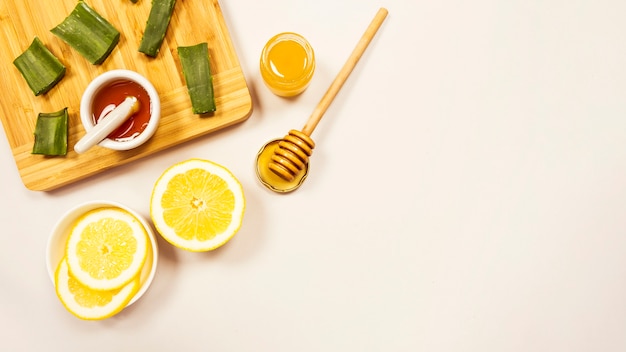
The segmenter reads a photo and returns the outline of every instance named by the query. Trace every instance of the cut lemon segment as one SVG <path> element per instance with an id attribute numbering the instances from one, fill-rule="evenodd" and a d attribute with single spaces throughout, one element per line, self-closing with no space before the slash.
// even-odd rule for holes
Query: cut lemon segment
<path id="1" fill-rule="evenodd" d="M 80 283 L 69 271 L 66 259 L 65 257 L 60 263 L 56 271 L 55 278 L 55 285 L 57 295 L 67 310 L 79 318 L 87 320 L 101 320 L 113 316 L 122 310 L 134 296 L 140 287 L 140 278 L 136 277 L 123 287 L 111 291 L 93 290 Z"/>
<path id="2" fill-rule="evenodd" d="M 147 257 L 148 239 L 146 231 L 139 220 L 131 214 L 123 209 L 112 207 L 104 207 L 89 211 L 77 220 L 71 230 L 67 241 L 66 252 L 68 268 L 70 272 L 80 283 L 94 290 L 111 290 L 119 288 L 125 285 L 135 278 L 142 268 Z"/>
<path id="3" fill-rule="evenodd" d="M 150 214 L 157 231 L 170 243 L 180 248 L 191 251 L 208 251 L 219 247 L 232 238 L 241 226 L 245 209 L 245 199 L 242 186 L 235 176 L 226 168 L 211 161 L 199 159 L 190 159 L 172 166 L 165 171 L 156 182 L 151 197 Z"/>

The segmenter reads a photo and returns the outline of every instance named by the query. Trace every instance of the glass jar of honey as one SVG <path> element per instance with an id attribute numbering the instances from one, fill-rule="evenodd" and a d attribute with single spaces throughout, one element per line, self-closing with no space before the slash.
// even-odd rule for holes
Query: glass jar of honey
<path id="1" fill-rule="evenodd" d="M 260 69 L 261 75 L 266 85 L 274 94 L 284 97 L 292 97 L 302 93 L 308 86 L 315 70 L 315 58 L 313 49 L 309 43 L 305 38 L 298 34 L 290 32 L 285 32 L 272 37 L 267 43 L 263 49 L 260 61 Z"/>

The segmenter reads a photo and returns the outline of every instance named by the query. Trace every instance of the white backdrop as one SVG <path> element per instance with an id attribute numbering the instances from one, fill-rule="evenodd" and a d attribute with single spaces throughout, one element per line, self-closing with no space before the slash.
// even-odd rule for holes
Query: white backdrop
<path id="1" fill-rule="evenodd" d="M 52 192 L 31 192 L 22 185 L 5 135 L 0 136 L 0 222 L 4 225 L 0 241 L 0 349 L 10 351 L 622 351 L 626 350 L 626 146 L 626 2 L 615 0 L 576 1 L 538 0 L 343 1 L 223 0 L 221 6 L 253 97 L 254 112 L 246 122 Z M 101 322 L 83 322 L 67 312 L 57 299 L 45 267 L 45 242 L 54 224 L 65 211 L 83 201 L 102 199 L 120 202 L 148 216 L 150 191 L 158 176 L 171 164 L 193 157 L 209 159 L 227 166 L 242 182 L 248 201 L 243 227 L 230 243 L 212 253 L 196 254 L 179 251 L 160 239 L 160 260 L 154 284 L 142 299 L 115 317 Z M 389 17 L 315 132 L 310 176 L 299 191 L 286 195 L 274 194 L 261 186 L 252 170 L 255 155 L 264 142 L 302 126 L 380 5 L 389 8 Z M 306 36 L 315 49 L 318 67 L 309 90 L 293 101 L 273 96 L 261 81 L 257 63 L 263 46 L 272 35 L 291 30 Z"/>

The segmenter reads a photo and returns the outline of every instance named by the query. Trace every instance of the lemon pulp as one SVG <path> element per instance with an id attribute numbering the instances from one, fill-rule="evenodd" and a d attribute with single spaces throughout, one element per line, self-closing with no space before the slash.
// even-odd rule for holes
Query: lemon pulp
<path id="1" fill-rule="evenodd" d="M 150 205 L 150 214 L 156 228 L 163 238 L 179 248 L 191 251 L 208 251 L 219 247 L 231 239 L 241 226 L 245 207 L 245 199 L 242 186 L 232 173 L 224 167 L 208 160 L 196 159 L 190 159 L 174 165 L 166 170 L 157 180 L 153 189 Z"/>
<path id="2" fill-rule="evenodd" d="M 232 212 L 235 206 L 235 201 L 233 193 L 224 180 L 206 170 L 195 168 L 174 176 L 169 182 L 161 200 L 161 204 L 163 208 L 163 217 L 167 225 L 173 229 L 181 237 L 187 240 L 208 241 L 227 229 L 232 220 Z"/>
<path id="3" fill-rule="evenodd" d="M 148 237 L 145 229 L 139 220 L 125 210 L 113 207 L 104 207 L 89 211 L 77 220 L 72 228 L 66 244 L 66 254 L 69 269 L 72 275 L 84 285 L 94 290 L 110 290 L 118 288 L 128 283 L 141 271 L 147 257 L 148 247 Z"/>

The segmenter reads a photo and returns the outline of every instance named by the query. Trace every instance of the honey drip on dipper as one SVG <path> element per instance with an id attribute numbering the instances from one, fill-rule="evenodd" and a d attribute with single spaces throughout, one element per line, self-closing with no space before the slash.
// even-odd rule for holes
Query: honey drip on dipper
<path id="1" fill-rule="evenodd" d="M 385 19 L 388 12 L 385 8 L 380 8 L 374 18 L 369 25 L 346 62 L 316 107 L 301 131 L 292 130 L 281 140 L 273 140 L 264 145 L 257 155 L 257 175 L 262 183 L 271 190 L 283 193 L 295 190 L 302 184 L 308 172 L 308 162 L 315 145 L 310 136 L 326 111 L 354 68 Z"/>

